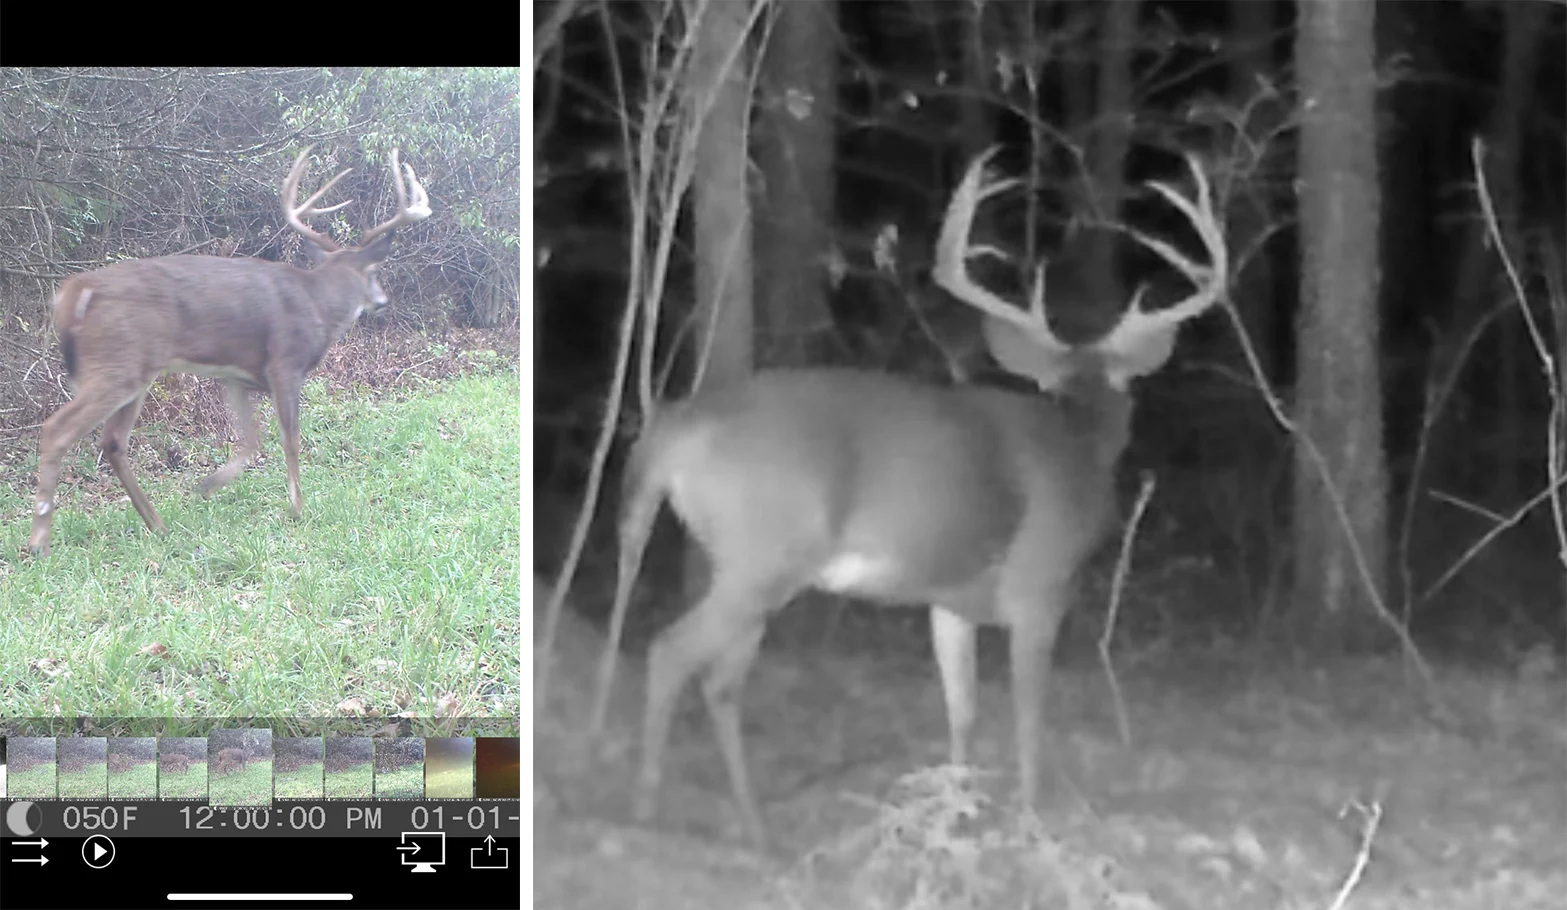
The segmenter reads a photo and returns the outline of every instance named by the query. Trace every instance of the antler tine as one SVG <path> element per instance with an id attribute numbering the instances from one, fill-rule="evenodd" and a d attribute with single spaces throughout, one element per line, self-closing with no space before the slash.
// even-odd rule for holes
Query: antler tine
<path id="1" fill-rule="evenodd" d="M 1152 313 L 1142 311 L 1136 302 L 1133 307 L 1149 318 L 1156 318 L 1164 322 L 1181 322 L 1194 317 L 1210 307 L 1222 297 L 1228 280 L 1229 268 L 1228 252 L 1219 218 L 1214 207 L 1210 182 L 1202 165 L 1195 155 L 1188 153 L 1186 160 L 1196 185 L 1195 202 L 1162 181 L 1150 181 L 1147 185 L 1162 196 L 1185 215 L 1203 243 L 1210 260 L 1206 265 L 1195 262 L 1166 241 L 1151 237 L 1135 229 L 1129 229 L 1134 239 L 1157 254 L 1191 281 L 1196 289 L 1193 294 L 1174 306 Z"/>
<path id="2" fill-rule="evenodd" d="M 352 168 L 348 168 L 336 175 L 305 201 L 299 208 L 304 211 L 302 217 L 308 217 L 335 212 L 351 204 L 352 200 L 345 201 L 325 208 L 315 207 L 314 203 L 333 187 L 341 178 L 351 172 Z"/>
<path id="3" fill-rule="evenodd" d="M 398 212 L 389 220 L 366 232 L 362 240 L 362 245 L 367 245 L 376 238 L 406 225 L 417 223 L 431 216 L 427 192 L 419 182 L 411 165 L 400 163 L 399 150 L 394 147 L 391 158 L 391 167 L 393 182 L 398 198 Z M 404 184 L 404 173 L 412 191 L 412 202 L 408 188 Z"/>
<path id="4" fill-rule="evenodd" d="M 399 203 L 399 211 L 405 211 L 411 209 L 418 211 L 429 209 L 427 193 L 418 180 L 412 166 L 405 163 L 400 165 L 399 150 L 394 148 L 392 155 L 392 167 Z M 399 174 L 399 166 L 406 175 L 408 183 L 412 185 L 414 194 L 414 200 L 411 206 L 408 201 L 408 196 Z"/>
<path id="5" fill-rule="evenodd" d="M 307 157 L 314 145 L 310 145 L 301 151 L 284 182 L 281 196 L 283 213 L 288 224 L 296 231 L 326 251 L 335 251 L 342 248 L 328 235 L 310 228 L 303 219 L 336 211 L 348 205 L 348 201 L 324 208 L 315 207 L 315 203 L 353 169 L 348 168 L 336 175 L 301 204 L 294 204 L 305 169 Z"/>
<path id="6" fill-rule="evenodd" d="M 1030 313 L 1042 323 L 1046 323 L 1047 317 L 1045 312 L 1046 302 L 1046 275 L 1049 263 L 1047 257 L 1041 257 L 1040 261 L 1036 264 L 1030 290 Z"/>
<path id="7" fill-rule="evenodd" d="M 1052 348 L 1063 346 L 1050 330 L 1044 311 L 1044 262 L 1037 267 L 1028 310 L 1023 310 L 978 284 L 968 273 L 968 260 L 979 255 L 1006 256 L 992 246 L 970 244 L 969 239 L 978 203 L 1018 185 L 1016 178 L 987 181 L 983 171 L 998 147 L 992 147 L 979 155 L 971 162 L 950 203 L 938 238 L 933 277 L 936 282 L 959 300 L 989 316 L 1020 329 L 1041 345 Z"/>

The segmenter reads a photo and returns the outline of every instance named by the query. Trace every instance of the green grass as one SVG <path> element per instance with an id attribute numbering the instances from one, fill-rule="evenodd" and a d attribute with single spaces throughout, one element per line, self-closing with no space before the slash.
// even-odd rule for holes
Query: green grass
<path id="1" fill-rule="evenodd" d="M 271 762 L 248 762 L 243 769 L 234 769 L 225 773 L 213 773 L 214 762 L 208 762 L 209 802 L 215 805 L 267 805 L 273 797 L 273 767 Z"/>
<path id="2" fill-rule="evenodd" d="M 51 763 L 36 766 L 25 772 L 10 772 L 7 782 L 8 796 L 12 799 L 55 799 L 58 793 L 56 766 Z"/>
<path id="3" fill-rule="evenodd" d="M 141 762 L 122 772 L 110 772 L 108 778 L 109 799 L 152 799 L 157 797 L 158 770 L 156 762 Z"/>
<path id="4" fill-rule="evenodd" d="M 187 770 L 180 772 L 159 772 L 158 785 L 159 798 L 170 800 L 187 799 L 204 800 L 208 798 L 208 779 L 204 765 L 193 763 Z"/>
<path id="5" fill-rule="evenodd" d="M 90 763 L 75 773 L 62 770 L 58 771 L 58 792 L 62 799 L 99 800 L 107 798 L 107 763 Z"/>
<path id="6" fill-rule="evenodd" d="M 323 764 L 319 761 L 305 764 L 290 772 L 274 771 L 274 794 L 277 799 L 322 799 L 324 794 Z"/>
<path id="7" fill-rule="evenodd" d="M 367 762 L 356 768 L 339 772 L 327 771 L 325 775 L 325 797 L 331 799 L 368 799 L 374 797 L 374 777 L 371 764 Z"/>
<path id="8" fill-rule="evenodd" d="M 425 796 L 422 762 L 402 766 L 391 772 L 376 771 L 374 781 L 374 794 L 376 799 L 417 799 Z"/>
<path id="9" fill-rule="evenodd" d="M 171 475 L 138 472 L 171 533 L 161 538 L 146 531 L 107 468 L 98 476 L 86 441 L 60 489 L 50 558 L 24 556 L 31 500 L 17 501 L 4 527 L 13 546 L 0 547 L 0 717 L 97 716 L 191 718 L 221 716 L 323 717 L 368 712 L 430 716 L 437 699 L 451 694 L 464 716 L 515 716 L 519 709 L 520 420 L 518 376 L 510 372 L 459 378 L 404 400 L 329 397 L 318 382 L 307 386 L 303 415 L 303 518 L 289 520 L 285 473 L 274 421 L 264 426 L 263 459 L 208 501 L 193 492 L 205 465 Z M 133 457 L 154 457 L 157 447 L 133 444 Z M 133 439 L 157 438 L 140 428 Z"/>
<path id="10" fill-rule="evenodd" d="M 424 793 L 430 798 L 472 799 L 474 788 L 472 763 L 456 767 L 448 766 L 438 771 L 425 767 Z"/>

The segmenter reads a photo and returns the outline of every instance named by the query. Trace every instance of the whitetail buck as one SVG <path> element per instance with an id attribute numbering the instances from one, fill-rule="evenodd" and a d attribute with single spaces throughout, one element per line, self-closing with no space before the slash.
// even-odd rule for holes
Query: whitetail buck
<path id="1" fill-rule="evenodd" d="M 975 718 L 975 624 L 999 624 L 1010 629 L 1011 677 L 1021 798 L 1030 807 L 1035 800 L 1042 705 L 1056 638 L 1076 571 L 1114 522 L 1114 468 L 1128 441 L 1132 406 L 1127 383 L 1164 365 L 1181 324 L 1206 310 L 1223 294 L 1228 255 L 1206 177 L 1196 159 L 1189 159 L 1196 190 L 1194 202 L 1162 183 L 1149 184 L 1190 219 L 1212 262 L 1196 264 L 1167 243 L 1131 232 L 1194 283 L 1193 295 L 1168 310 L 1145 312 L 1137 295 L 1114 328 L 1096 342 L 1075 347 L 1058 339 L 1046 320 L 1043 268 L 1036 270 L 1028 309 L 1012 306 L 971 279 L 966 261 L 980 251 L 968 240 L 977 204 L 1016 182 L 983 184 L 987 153 L 972 163 L 950 202 L 938 241 L 933 277 L 952 295 L 984 313 L 991 350 L 1004 368 L 1032 377 L 1052 398 L 977 387 L 938 387 L 877 372 L 843 369 L 772 370 L 666 408 L 647 426 L 627 465 L 617 595 L 591 728 L 599 729 L 634 572 L 658 509 L 665 499 L 711 558 L 711 588 L 694 608 L 657 637 L 650 648 L 642 747 L 634 812 L 644 822 L 654 814 L 663 754 L 677 697 L 693 673 L 704 673 L 703 691 L 742 821 L 753 843 L 766 850 L 766 836 L 744 760 L 738 699 L 744 678 L 757 655 L 767 617 L 807 587 L 847 593 L 889 604 L 930 603 L 935 651 L 948 714 L 950 760 L 964 764 Z"/>
<path id="2" fill-rule="evenodd" d="M 127 457 L 128 438 L 151 383 L 165 371 L 188 372 L 220 379 L 239 426 L 239 448 L 231 459 L 200 481 L 204 497 L 235 479 L 258 449 L 258 434 L 251 394 L 264 391 L 272 397 L 282 433 L 292 518 L 301 516 L 299 398 L 304 379 L 362 312 L 375 312 L 388 300 L 376 276 L 398 228 L 424 220 L 431 214 L 427 195 L 410 166 L 404 165 L 411 201 L 395 149 L 390 162 L 399 205 L 394 217 L 366 233 L 361 248 L 345 248 L 305 224 L 305 219 L 341 209 L 347 202 L 321 209 L 314 204 L 350 171 L 342 171 L 301 204 L 296 203 L 309 146 L 298 157 L 282 185 L 282 208 L 287 224 L 302 237 L 316 267 L 309 270 L 259 259 L 180 255 L 125 261 L 66 279 L 56 296 L 54 318 L 66 370 L 73 380 L 74 396 L 44 423 L 40 437 L 38 491 L 29 546 L 33 553 L 47 556 L 56 489 L 65 452 L 97 424 L 104 423 L 99 446 L 148 528 L 163 534 L 164 524 L 138 483 Z"/>

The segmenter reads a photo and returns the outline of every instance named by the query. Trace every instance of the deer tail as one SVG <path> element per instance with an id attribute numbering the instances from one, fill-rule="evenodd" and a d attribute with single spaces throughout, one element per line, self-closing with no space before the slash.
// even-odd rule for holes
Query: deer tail
<path id="1" fill-rule="evenodd" d="M 67 376 L 74 380 L 76 374 L 77 364 L 74 335 L 70 329 L 63 329 L 60 333 L 60 349 Z"/>
<path id="2" fill-rule="evenodd" d="M 61 289 L 55 305 L 55 324 L 60 340 L 61 353 L 67 375 L 74 379 L 78 367 L 75 334 L 75 327 L 84 317 L 93 294 L 92 287 L 81 287 L 73 283 L 69 283 Z"/>

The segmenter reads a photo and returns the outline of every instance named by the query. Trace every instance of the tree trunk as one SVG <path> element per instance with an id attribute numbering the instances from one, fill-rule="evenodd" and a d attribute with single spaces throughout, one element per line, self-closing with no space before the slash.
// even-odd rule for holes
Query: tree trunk
<path id="1" fill-rule="evenodd" d="M 689 110 L 708 112 L 699 124 L 693 197 L 697 322 L 695 337 L 699 376 L 696 388 L 740 380 L 751 373 L 753 357 L 753 287 L 751 265 L 752 223 L 747 183 L 749 98 L 747 91 L 748 56 L 743 48 L 750 6 L 749 2 L 711 2 L 692 6 L 700 18 L 692 26 L 699 30 L 687 89 Z"/>
<path id="2" fill-rule="evenodd" d="M 1125 189 L 1125 165 L 1130 136 L 1132 80 L 1130 66 L 1140 7 L 1136 0 L 1087 6 L 1074 15 L 1100 15 L 1096 35 L 1099 54 L 1064 65 L 1062 95 L 1068 133 L 1083 139 L 1087 172 L 1082 175 L 1084 184 L 1074 200 L 1074 215 L 1089 226 L 1069 237 L 1053 258 L 1058 264 L 1047 278 L 1047 297 L 1059 304 L 1053 315 L 1081 333 L 1093 335 L 1113 324 L 1128 298 L 1115 255 L 1117 238 L 1106 226 L 1118 217 Z"/>
<path id="3" fill-rule="evenodd" d="M 761 116 L 757 158 L 764 185 L 764 213 L 756 227 L 761 360 L 767 363 L 796 364 L 817 362 L 833 331 L 826 286 L 834 197 L 835 118 L 837 78 L 836 3 L 832 0 L 795 0 L 776 6 L 777 16 L 766 51 L 764 86 L 766 96 Z"/>
<path id="4" fill-rule="evenodd" d="M 1133 117 L 1131 60 L 1137 35 L 1140 7 L 1138 0 L 1118 0 L 1101 7 L 1105 17 L 1101 28 L 1095 104 L 1092 116 L 1095 122 L 1088 158 L 1092 174 L 1095 217 L 1112 223 L 1118 220 L 1125 190 L 1125 169 Z M 1091 265 L 1087 273 L 1089 291 L 1102 319 L 1116 316 L 1129 298 L 1115 258 L 1115 249 L 1110 231 L 1098 230 L 1094 234 L 1104 240 L 1091 246 Z"/>
<path id="5" fill-rule="evenodd" d="M 1088 161 L 1093 174 L 1096 214 L 1112 221 L 1118 218 L 1125 189 L 1125 166 L 1133 117 L 1131 60 L 1137 35 L 1140 7 L 1140 0 L 1119 0 L 1103 6 L 1104 21 L 1100 30 L 1096 95 L 1090 116 L 1095 124 L 1089 145 Z"/>
<path id="6" fill-rule="evenodd" d="M 754 334 L 752 263 L 752 221 L 748 188 L 749 56 L 744 47 L 751 3 L 728 0 L 690 5 L 700 18 L 692 25 L 698 32 L 687 89 L 688 110 L 707 112 L 698 125 L 695 177 L 692 183 L 697 329 L 693 336 L 698 374 L 693 391 L 743 380 L 752 373 Z M 700 546 L 688 539 L 682 574 L 687 603 L 694 603 L 709 584 L 710 569 Z"/>
<path id="7" fill-rule="evenodd" d="M 970 4 L 963 14 L 962 47 L 965 92 L 960 98 L 961 133 L 959 138 L 963 165 L 992 143 L 995 128 L 990 106 L 983 101 L 990 93 L 990 75 L 993 70 L 992 56 L 986 39 L 985 16 L 987 4 Z M 1002 8 L 991 15 L 1003 14 L 1008 11 Z"/>
<path id="8" fill-rule="evenodd" d="M 1525 120 L 1532 107 L 1536 65 L 1544 45 L 1546 5 L 1534 3 L 1504 5 L 1506 25 L 1498 101 L 1488 133 L 1487 167 L 1488 183 L 1509 254 L 1522 255 L 1516 228 L 1520 203 L 1519 170 Z M 1493 342 L 1496 349 L 1499 391 L 1496 436 L 1491 447 L 1495 465 L 1489 503 L 1503 510 L 1514 508 L 1524 487 L 1523 463 L 1518 454 L 1526 450 L 1525 436 L 1536 431 L 1534 417 L 1525 410 L 1523 386 L 1536 381 L 1535 365 L 1517 311 L 1502 320 Z M 1487 290 L 1497 286 L 1498 272 L 1495 249 L 1483 240 L 1484 226 L 1476 223 L 1474 242 L 1465 245 L 1467 256 L 1459 287 L 1463 303 L 1484 310 L 1496 297 Z"/>
<path id="9" fill-rule="evenodd" d="M 1294 608 L 1301 630 L 1344 645 L 1365 640 L 1379 631 L 1363 607 L 1385 591 L 1386 483 L 1378 360 L 1379 316 L 1379 197 L 1375 113 L 1374 4 L 1310 0 L 1301 4 L 1296 56 L 1301 86 L 1303 119 L 1300 144 L 1302 277 L 1296 400 L 1298 431 L 1316 444 L 1326 462 L 1330 490 L 1324 490 L 1321 470 L 1302 442 L 1297 445 L 1294 513 L 1296 546 Z M 1348 515 L 1348 533 L 1338 517 L 1335 497 Z"/>

